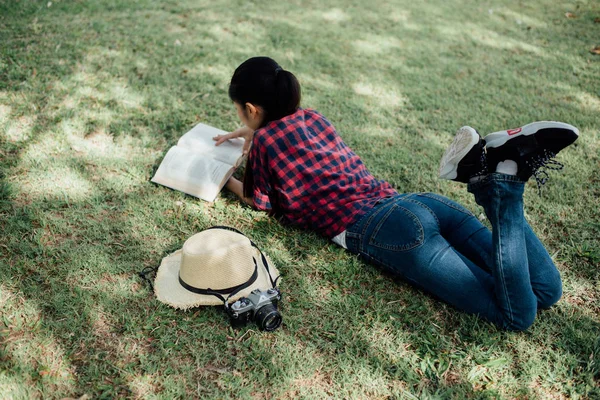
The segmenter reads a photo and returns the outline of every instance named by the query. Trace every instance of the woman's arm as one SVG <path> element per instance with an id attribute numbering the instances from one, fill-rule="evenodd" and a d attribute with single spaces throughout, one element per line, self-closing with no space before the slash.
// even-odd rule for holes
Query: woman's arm
<path id="1" fill-rule="evenodd" d="M 229 139 L 241 137 L 245 139 L 243 150 L 244 155 L 248 154 L 254 131 L 246 126 L 243 126 L 235 131 L 225 135 L 218 135 L 212 139 L 216 141 L 215 145 L 218 146 Z M 245 203 L 254 207 L 254 203 L 252 199 L 248 198 L 243 195 L 243 183 L 234 177 L 231 177 L 225 185 L 226 188 L 235 194 Z"/>
<path id="2" fill-rule="evenodd" d="M 233 177 L 231 177 L 226 184 L 225 187 L 232 192 L 238 196 L 242 201 L 251 206 L 254 207 L 254 203 L 253 199 L 246 197 L 244 197 L 243 192 L 243 183 L 237 179 Z"/>

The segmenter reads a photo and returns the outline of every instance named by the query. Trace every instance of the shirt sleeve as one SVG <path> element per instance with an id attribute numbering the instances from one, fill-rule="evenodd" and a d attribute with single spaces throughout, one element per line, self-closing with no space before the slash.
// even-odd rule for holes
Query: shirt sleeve
<path id="1" fill-rule="evenodd" d="M 271 210 L 272 206 L 268 195 L 272 192 L 269 173 L 269 166 L 266 146 L 261 141 L 258 135 L 255 134 L 252 146 L 248 160 L 253 176 L 253 201 L 256 208 L 265 211 Z"/>

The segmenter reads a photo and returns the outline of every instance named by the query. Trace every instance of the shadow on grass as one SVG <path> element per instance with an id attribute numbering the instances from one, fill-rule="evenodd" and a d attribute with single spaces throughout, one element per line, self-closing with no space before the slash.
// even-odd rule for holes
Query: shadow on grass
<path id="1" fill-rule="evenodd" d="M 331 119 L 376 175 L 392 180 L 401 191 L 417 191 L 436 186 L 432 165 L 452 136 L 448 129 L 470 123 L 488 130 L 505 128 L 504 123 L 552 117 L 580 120 L 583 129 L 594 127 L 596 93 L 581 87 L 573 77 L 550 93 L 546 90 L 569 68 L 569 57 L 534 44 L 515 26 L 496 34 L 502 18 L 489 28 L 478 22 L 455 28 L 447 6 L 409 6 L 400 11 L 387 4 L 384 15 L 341 3 L 293 19 L 287 6 L 275 6 L 269 15 L 253 3 L 205 6 L 190 2 L 169 2 L 159 5 L 110 1 L 102 3 L 25 3 L 2 5 L 10 39 L 0 48 L 10 61 L 0 65 L 2 100 L 0 119 L 7 134 L 0 139 L 0 212 L 4 237 L 1 244 L 2 348 L 2 384 L 27 398 L 72 396 L 115 397 L 302 397 L 428 396 L 475 398 L 508 393 L 501 386 L 519 382 L 509 394 L 590 394 L 598 372 L 596 359 L 598 323 L 583 305 L 562 304 L 543 314 L 528 334 L 505 334 L 471 316 L 463 315 L 378 272 L 316 236 L 285 227 L 246 208 L 227 195 L 211 206 L 146 182 L 165 149 L 198 120 L 233 129 L 233 112 L 224 92 L 229 74 L 244 57 L 270 53 L 307 81 L 307 99 Z M 240 227 L 274 258 L 283 273 L 285 327 L 273 335 L 258 334 L 253 327 L 232 332 L 224 314 L 212 307 L 182 313 L 158 303 L 135 276 L 144 266 L 153 266 L 195 232 L 217 223 Z M 553 32 L 538 21 L 531 21 L 540 37 Z M 583 78 L 591 73 L 580 58 L 576 66 Z M 519 70 L 496 64 L 506 59 L 519 62 Z M 365 36 L 355 39 L 355 24 L 364 27 Z M 573 268 L 588 271 L 590 266 L 577 263 Z M 586 213 L 577 207 L 575 218 Z"/>

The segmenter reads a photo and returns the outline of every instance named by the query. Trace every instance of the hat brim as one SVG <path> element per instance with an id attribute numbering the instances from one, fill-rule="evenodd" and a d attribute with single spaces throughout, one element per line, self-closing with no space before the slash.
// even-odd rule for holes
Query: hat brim
<path id="1" fill-rule="evenodd" d="M 158 300 L 170 306 L 180 309 L 187 309 L 202 306 L 207 306 L 222 305 L 223 303 L 219 298 L 213 295 L 203 295 L 192 292 L 184 288 L 179 281 L 179 274 L 182 256 L 182 251 L 181 249 L 163 258 L 161 264 L 157 272 L 154 284 L 154 290 Z M 272 283 L 266 268 L 263 263 L 260 252 L 256 249 L 253 249 L 255 258 L 258 265 L 258 275 L 256 281 L 248 287 L 242 290 L 230 298 L 229 302 L 234 301 L 242 297 L 247 297 L 253 290 L 258 289 L 265 290 L 272 287 Z M 270 275 L 274 281 L 279 276 L 279 272 L 269 258 L 265 255 L 269 264 Z M 227 298 L 227 294 L 223 297 Z"/>

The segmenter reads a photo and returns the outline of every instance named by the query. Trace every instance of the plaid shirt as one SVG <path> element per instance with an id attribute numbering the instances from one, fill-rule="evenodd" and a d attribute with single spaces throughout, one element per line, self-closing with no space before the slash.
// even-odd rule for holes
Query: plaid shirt
<path id="1" fill-rule="evenodd" d="M 272 211 L 286 222 L 314 231 L 330 239 L 343 231 L 371 208 L 379 199 L 398 194 L 387 182 L 376 180 L 365 167 L 359 157 L 345 144 L 329 121 L 316 111 L 308 109 L 300 109 L 293 114 L 269 123 L 255 132 L 248 160 L 254 179 L 253 202 L 258 209 Z"/>

